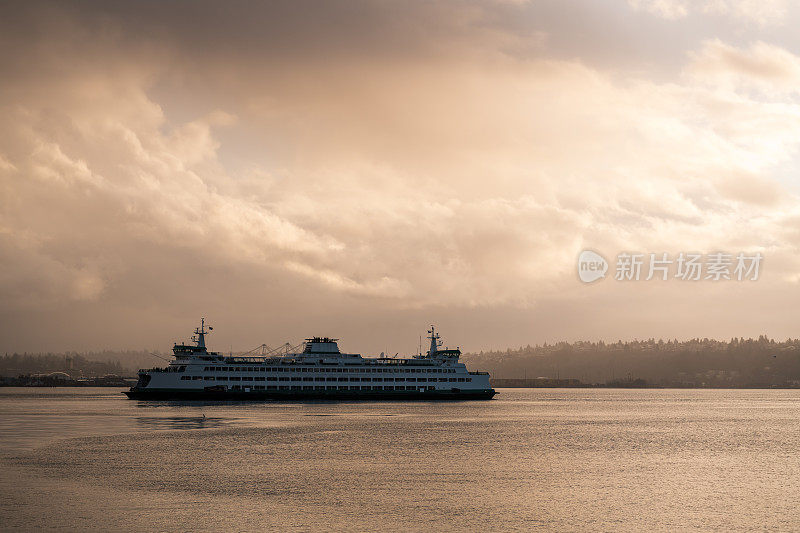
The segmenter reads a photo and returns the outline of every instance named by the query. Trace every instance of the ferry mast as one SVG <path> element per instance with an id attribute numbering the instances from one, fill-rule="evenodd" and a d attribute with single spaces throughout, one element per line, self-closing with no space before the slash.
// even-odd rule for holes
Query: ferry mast
<path id="1" fill-rule="evenodd" d="M 204 316 L 201 319 L 201 327 L 194 330 L 194 336 L 192 337 L 192 341 L 195 342 L 198 348 L 206 348 L 205 339 L 205 335 L 209 334 L 213 327 L 209 326 L 208 330 L 205 329 L 204 322 Z"/>
<path id="2" fill-rule="evenodd" d="M 426 338 L 430 339 L 430 347 L 428 353 L 428 357 L 435 357 L 437 353 L 438 349 L 442 344 L 439 334 L 435 332 L 435 328 L 434 325 L 431 325 L 431 329 L 428 330 L 429 336 Z"/>

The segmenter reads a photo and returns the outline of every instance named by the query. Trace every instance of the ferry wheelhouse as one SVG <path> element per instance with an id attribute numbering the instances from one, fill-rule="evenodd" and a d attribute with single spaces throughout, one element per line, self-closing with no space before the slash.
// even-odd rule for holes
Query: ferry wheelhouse
<path id="1" fill-rule="evenodd" d="M 340 352 L 336 338 L 314 337 L 306 339 L 300 352 L 287 351 L 279 355 L 273 354 L 229 356 L 207 350 L 205 339 L 212 328 L 206 329 L 204 318 L 192 337 L 193 344 L 175 344 L 173 348 L 174 359 L 166 368 L 153 368 L 139 371 L 137 384 L 124 393 L 131 399 L 144 400 L 219 399 L 228 400 L 268 400 L 321 399 L 344 400 L 467 400 L 490 399 L 497 393 L 491 387 L 488 372 L 469 372 L 464 364 L 459 362 L 460 349 L 442 348 L 440 337 L 432 325 L 428 333 L 430 347 L 427 353 L 408 358 L 370 357 Z"/>

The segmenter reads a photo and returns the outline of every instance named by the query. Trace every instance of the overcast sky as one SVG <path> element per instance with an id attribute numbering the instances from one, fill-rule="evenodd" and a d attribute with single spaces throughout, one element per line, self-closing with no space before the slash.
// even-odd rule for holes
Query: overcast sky
<path id="1" fill-rule="evenodd" d="M 126 348 L 168 349 L 204 316 L 216 327 L 211 348 L 239 350 L 320 335 L 341 336 L 343 349 L 360 352 L 413 352 L 428 323 L 439 325 L 447 343 L 471 351 L 561 340 L 754 336 L 800 337 L 800 157 L 800 14 L 796 3 L 778 0 L 667 0 L 432 2 L 290 2 L 4 2 L 0 17 L 0 352 Z M 614 280 L 618 253 L 719 252 L 763 254 L 758 281 Z M 606 278 L 587 285 L 578 279 L 576 261 L 582 249 L 598 251 L 611 263 Z"/>

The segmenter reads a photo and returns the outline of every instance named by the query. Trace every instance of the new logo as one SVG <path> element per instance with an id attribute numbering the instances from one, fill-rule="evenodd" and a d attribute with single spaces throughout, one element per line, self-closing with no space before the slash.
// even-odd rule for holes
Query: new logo
<path id="1" fill-rule="evenodd" d="M 586 283 L 590 283 L 605 277 L 608 267 L 607 261 L 600 255 L 590 250 L 585 250 L 580 253 L 578 260 L 578 275 L 581 281 Z"/>

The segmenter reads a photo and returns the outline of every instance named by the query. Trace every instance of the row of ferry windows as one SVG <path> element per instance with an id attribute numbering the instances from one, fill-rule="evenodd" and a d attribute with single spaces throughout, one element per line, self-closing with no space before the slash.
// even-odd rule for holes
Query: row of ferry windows
<path id="1" fill-rule="evenodd" d="M 341 391 L 374 390 L 393 391 L 417 391 L 422 389 L 427 390 L 434 390 L 434 387 L 429 386 L 425 387 L 409 386 L 268 386 L 256 385 L 248 388 L 255 391 L 262 390 L 323 390 L 332 391 L 336 390 Z M 233 385 L 230 390 L 243 390 L 243 386 Z"/>
<path id="2" fill-rule="evenodd" d="M 297 376 L 287 377 L 282 377 L 266 376 L 268 377 L 254 376 L 239 377 L 231 376 L 181 376 L 181 380 L 223 381 L 298 381 L 309 382 L 352 382 L 356 381 L 365 382 L 472 382 L 472 378 L 453 378 L 370 378 L 364 377 L 360 378 L 354 377 L 301 377 Z"/>
<path id="3" fill-rule="evenodd" d="M 414 373 L 455 373 L 456 369 L 421 369 L 417 368 L 407 369 L 392 369 L 383 368 L 379 369 L 373 368 L 308 368 L 304 367 L 300 368 L 272 367 L 204 367 L 204 371 L 228 371 L 251 372 L 292 372 L 339 373 L 343 372 L 348 373 L 401 373 L 405 372 Z"/>

